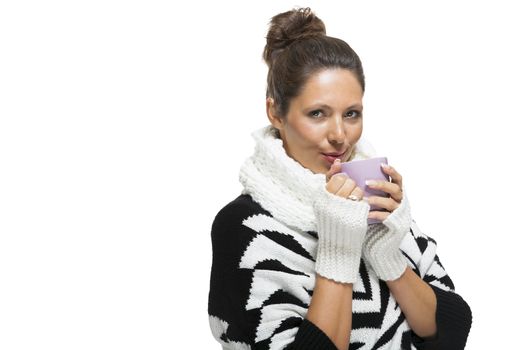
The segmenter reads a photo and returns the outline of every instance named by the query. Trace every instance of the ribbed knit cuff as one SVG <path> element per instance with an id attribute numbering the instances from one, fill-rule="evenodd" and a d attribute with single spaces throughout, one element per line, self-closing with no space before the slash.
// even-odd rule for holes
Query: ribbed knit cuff
<path id="1" fill-rule="evenodd" d="M 358 276 L 362 247 L 367 228 L 367 221 L 370 205 L 364 201 L 353 201 L 330 193 L 323 187 L 314 202 L 313 208 L 317 219 L 319 237 L 315 269 L 317 273 L 325 277 L 341 283 L 352 283 L 356 281 Z"/>
<path id="2" fill-rule="evenodd" d="M 436 296 L 437 304 L 436 315 L 437 335 L 430 339 L 425 339 L 413 334 L 413 343 L 419 349 L 429 350 L 434 349 L 461 350 L 465 348 L 467 339 L 470 331 L 472 320 L 472 313 L 469 305 L 465 302 L 461 296 L 451 291 L 445 291 L 429 283 Z"/>
<path id="3" fill-rule="evenodd" d="M 410 229 L 411 221 L 412 221 L 410 204 L 408 200 L 407 192 L 405 188 L 403 188 L 403 197 L 400 204 L 383 222 L 383 224 L 387 227 L 393 232 L 401 231 L 406 232 Z"/>
<path id="4" fill-rule="evenodd" d="M 312 322 L 305 318 L 302 322 L 296 334 L 294 342 L 288 347 L 285 349 L 294 350 L 337 350 L 337 348 L 330 338 L 319 328 Z"/>
<path id="5" fill-rule="evenodd" d="M 369 225 L 368 231 L 365 240 L 363 253 L 366 260 L 370 263 L 376 274 L 381 279 L 386 281 L 398 279 L 404 272 L 408 265 L 406 260 L 399 247 L 405 235 L 410 232 L 411 217 L 410 208 L 407 195 L 405 190 L 403 190 L 403 197 L 400 204 L 383 222 Z"/>
<path id="6" fill-rule="evenodd" d="M 407 265 L 406 259 L 399 248 L 400 242 L 399 233 L 395 236 L 390 234 L 388 228 L 381 224 L 372 224 L 365 239 L 363 254 L 365 258 L 370 264 L 376 274 L 381 280 L 388 281 L 394 280 L 400 277 L 406 269 Z"/>

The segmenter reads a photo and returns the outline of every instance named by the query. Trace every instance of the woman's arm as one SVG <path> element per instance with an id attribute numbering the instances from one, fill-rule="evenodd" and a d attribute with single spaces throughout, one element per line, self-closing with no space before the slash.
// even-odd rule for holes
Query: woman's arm
<path id="1" fill-rule="evenodd" d="M 465 348 L 472 321 L 472 313 L 469 306 L 463 298 L 455 292 L 454 284 L 436 254 L 437 245 L 435 240 L 421 232 L 415 221 L 412 221 L 410 233 L 403 242 L 401 248 L 412 266 L 413 273 L 419 283 L 423 283 L 433 291 L 436 302 L 435 316 L 436 334 L 431 338 L 423 338 L 416 330 L 417 326 L 413 326 L 413 344 L 419 349 L 436 349 L 461 350 Z M 412 327 L 411 318 L 407 316 L 409 312 L 402 304 L 401 300 L 396 296 L 402 310 L 405 314 L 408 322 Z"/>
<path id="2" fill-rule="evenodd" d="M 312 297 L 306 317 L 327 335 L 339 350 L 348 349 L 352 324 L 352 311 L 353 283 L 358 279 L 363 241 L 367 230 L 367 218 L 370 208 L 369 204 L 363 201 L 354 201 L 346 199 L 351 192 L 362 197 L 363 191 L 357 187 L 355 182 L 343 173 L 337 173 L 341 169 L 340 161 L 335 161 L 326 175 L 327 181 L 326 187 L 321 189 L 313 205 L 314 212 L 317 219 L 319 240 L 315 267 L 316 279 Z"/>
<path id="3" fill-rule="evenodd" d="M 349 256 L 350 249 L 342 250 L 346 254 L 340 255 L 341 250 L 332 249 L 335 242 L 347 242 L 351 247 L 362 246 L 340 238 L 340 234 L 347 233 L 343 226 L 340 233 L 332 218 L 323 218 L 319 232 L 323 232 L 317 251 L 313 256 L 297 248 L 301 244 L 312 244 L 298 235 L 294 238 L 295 244 L 290 244 L 289 229 L 282 232 L 278 229 L 284 226 L 272 218 L 246 196 L 241 196 L 220 211 L 213 222 L 211 235 L 213 252 L 208 309 L 211 332 L 224 349 L 261 349 L 266 348 L 304 350 L 328 350 L 347 349 L 350 337 L 353 284 L 357 279 L 360 260 L 360 248 Z M 361 226 L 366 229 L 367 204 L 348 200 L 334 203 L 347 209 L 360 210 Z M 316 274 L 303 273 L 311 268 L 312 264 L 316 264 Z M 328 239 L 330 234 L 335 234 L 334 240 Z M 333 208 L 332 202 L 328 207 Z"/>
<path id="4" fill-rule="evenodd" d="M 353 284 L 349 283 L 339 283 L 317 274 L 312 299 L 306 317 L 326 334 L 332 341 L 338 349 L 348 349 L 349 342 L 352 324 L 352 306 Z"/>
<path id="5" fill-rule="evenodd" d="M 399 305 L 409 324 L 411 329 L 421 338 L 427 338 L 434 337 L 437 331 L 436 318 L 436 310 L 437 302 L 435 294 L 431 287 L 418 276 L 411 268 L 407 267 L 404 273 L 398 279 L 386 282 L 393 296 Z"/>
<path id="6" fill-rule="evenodd" d="M 392 177 L 392 182 L 381 181 L 371 186 L 391 194 L 389 199 L 369 196 L 369 203 L 378 205 L 391 213 L 371 211 L 369 217 L 381 220 L 382 224 L 370 225 L 363 251 L 365 258 L 372 266 L 378 277 L 386 282 L 404 314 L 413 332 L 414 343 L 418 349 L 445 349 L 450 350 L 463 349 L 471 326 L 472 316 L 469 306 L 461 297 L 454 292 L 454 286 L 435 253 L 436 245 L 434 240 L 421 233 L 411 216 L 406 192 L 403 188 L 401 175 L 391 167 L 384 167 L 385 172 Z M 406 270 L 409 260 L 416 272 Z M 402 251 L 407 256 L 408 260 L 403 256 Z"/>

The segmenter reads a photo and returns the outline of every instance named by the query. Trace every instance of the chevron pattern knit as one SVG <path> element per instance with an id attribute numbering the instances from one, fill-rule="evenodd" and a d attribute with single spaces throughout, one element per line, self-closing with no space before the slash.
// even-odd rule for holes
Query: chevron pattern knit
<path id="1" fill-rule="evenodd" d="M 305 318 L 312 297 L 317 271 L 336 279 L 353 281 L 352 328 L 348 349 L 370 350 L 375 349 L 440 349 L 455 350 L 464 348 L 471 324 L 470 307 L 455 291 L 452 281 L 438 258 L 435 240 L 423 233 L 411 218 L 408 229 L 404 220 L 391 220 L 392 225 L 384 225 L 400 241 L 398 254 L 383 250 L 382 245 L 366 240 L 380 224 L 369 224 L 363 237 L 362 229 L 369 207 L 365 202 L 354 202 L 333 195 L 324 190 L 325 176 L 311 173 L 286 155 L 280 140 L 272 138 L 264 127 L 253 134 L 256 141 L 255 153 L 242 166 L 239 178 L 244 187 L 243 193 L 222 208 L 213 221 L 211 232 L 213 255 L 210 278 L 208 310 L 211 333 L 223 349 L 322 349 L 335 350 L 335 346 L 324 332 Z M 382 253 L 400 258 L 435 291 L 437 302 L 436 320 L 439 336 L 435 339 L 422 339 L 413 333 L 398 304 L 391 294 L 385 281 L 378 277 L 397 273 L 397 268 L 384 267 L 375 261 Z M 340 252 L 334 249 L 333 240 L 343 239 L 342 232 L 355 234 L 343 244 L 350 251 Z M 361 253 L 351 249 L 364 239 Z M 389 231 L 381 232 L 378 242 L 386 240 Z M 370 150 L 364 155 L 373 156 Z M 334 214 L 328 208 L 336 208 Z"/>

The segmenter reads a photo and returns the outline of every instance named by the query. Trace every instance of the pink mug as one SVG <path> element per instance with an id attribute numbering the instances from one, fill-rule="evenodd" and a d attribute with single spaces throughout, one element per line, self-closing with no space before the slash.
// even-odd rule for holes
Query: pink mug
<path id="1" fill-rule="evenodd" d="M 346 174 L 356 182 L 357 186 L 364 190 L 364 197 L 374 196 L 389 197 L 389 194 L 383 191 L 368 187 L 365 182 L 367 180 L 381 180 L 390 181 L 390 177 L 382 171 L 381 163 L 389 164 L 386 157 L 377 157 L 368 159 L 350 161 L 341 163 L 341 172 Z M 374 205 L 370 205 L 370 210 L 388 211 L 386 209 L 378 207 Z M 383 221 L 369 218 L 368 220 L 368 224 L 376 223 L 380 223 Z"/>

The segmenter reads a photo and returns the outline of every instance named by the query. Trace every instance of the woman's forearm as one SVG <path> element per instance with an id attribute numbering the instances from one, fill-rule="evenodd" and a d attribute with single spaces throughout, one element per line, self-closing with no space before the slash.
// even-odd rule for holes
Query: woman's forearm
<path id="1" fill-rule="evenodd" d="M 349 342 L 352 324 L 352 308 L 353 284 L 349 283 L 339 283 L 317 274 L 313 293 L 306 317 L 326 334 L 332 341 L 339 350 L 348 349 Z"/>
<path id="2" fill-rule="evenodd" d="M 407 267 L 401 277 L 395 280 L 386 282 L 393 296 L 399 305 L 411 328 L 419 337 L 424 338 L 431 337 L 435 335 L 437 331 L 436 318 L 436 310 L 437 302 L 435 294 L 431 287 L 418 276 L 412 269 Z"/>

